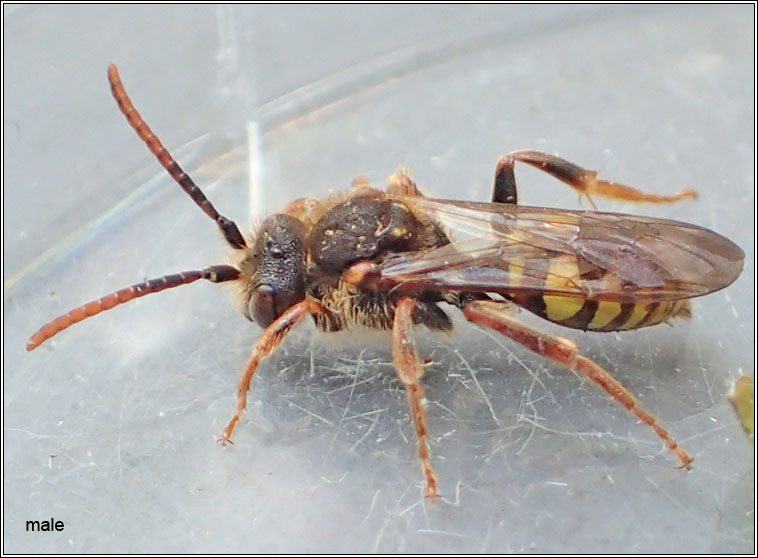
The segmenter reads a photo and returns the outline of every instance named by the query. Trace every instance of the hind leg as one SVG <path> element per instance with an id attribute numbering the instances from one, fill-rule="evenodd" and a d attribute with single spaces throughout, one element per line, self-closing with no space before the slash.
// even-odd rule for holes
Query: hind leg
<path id="1" fill-rule="evenodd" d="M 587 197 L 594 207 L 592 196 L 595 195 L 626 202 L 641 203 L 672 203 L 688 197 L 693 198 L 697 196 L 695 190 L 687 189 L 671 195 L 648 194 L 634 188 L 611 181 L 598 180 L 596 171 L 583 168 L 559 157 L 535 151 L 522 150 L 513 152 L 506 156 L 501 157 L 497 164 L 492 201 L 502 203 L 517 203 L 517 197 L 514 167 L 516 162 L 526 163 L 553 176 L 572 187 L 582 196 Z"/>
<path id="2" fill-rule="evenodd" d="M 542 332 L 521 322 L 511 315 L 508 304 L 494 301 L 473 301 L 464 307 L 463 312 L 467 319 L 481 326 L 495 330 L 520 343 L 535 352 L 559 363 L 593 382 L 643 422 L 652 428 L 670 450 L 674 452 L 681 463 L 681 467 L 689 469 L 693 458 L 686 453 L 660 424 L 659 419 L 642 408 L 636 397 L 608 372 L 591 360 L 579 354 L 576 345 L 569 340 Z"/>

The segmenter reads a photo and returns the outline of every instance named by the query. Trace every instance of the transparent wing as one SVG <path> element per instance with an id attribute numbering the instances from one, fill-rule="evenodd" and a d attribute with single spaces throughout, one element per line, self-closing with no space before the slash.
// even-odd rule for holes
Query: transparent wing
<path id="1" fill-rule="evenodd" d="M 410 196 L 403 201 L 440 225 L 451 241 L 449 245 L 425 251 L 392 255 L 377 266 L 380 278 L 388 283 L 416 290 L 447 290 L 509 294 L 534 292 L 553 294 L 580 295 L 592 300 L 666 301 L 699 296 L 724 288 L 735 280 L 742 269 L 744 253 L 738 246 L 717 233 L 697 226 L 671 220 L 587 211 L 572 211 L 501 204 L 437 200 Z"/>

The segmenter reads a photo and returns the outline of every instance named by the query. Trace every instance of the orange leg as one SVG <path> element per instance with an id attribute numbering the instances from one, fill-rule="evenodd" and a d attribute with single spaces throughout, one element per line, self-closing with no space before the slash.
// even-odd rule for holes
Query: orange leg
<path id="1" fill-rule="evenodd" d="M 515 203 L 517 199 L 514 169 L 515 161 L 525 163 L 545 172 L 566 183 L 588 199 L 595 206 L 591 196 L 595 195 L 626 202 L 643 203 L 672 203 L 688 197 L 693 198 L 698 196 L 694 190 L 686 189 L 671 195 L 648 194 L 629 186 L 610 181 L 598 180 L 596 171 L 583 168 L 564 159 L 536 151 L 516 151 L 498 160 L 492 202 Z"/>
<path id="2" fill-rule="evenodd" d="M 521 322 L 509 314 L 507 304 L 493 301 L 475 301 L 468 304 L 463 311 L 467 319 L 476 324 L 493 329 L 511 338 L 537 353 L 547 357 L 565 366 L 589 379 L 654 430 L 670 450 L 674 452 L 680 460 L 682 468 L 691 469 L 690 464 L 693 460 L 673 439 L 670 435 L 660 424 L 658 419 L 641 408 L 638 400 L 615 378 L 593 361 L 579 354 L 576 345 L 569 340 L 542 332 Z"/>
<path id="3" fill-rule="evenodd" d="M 437 497 L 437 480 L 435 472 L 431 464 L 428 442 L 428 430 L 426 424 L 426 415 L 424 405 L 424 391 L 419 381 L 423 374 L 423 366 L 418 356 L 413 336 L 413 320 L 412 315 L 416 305 L 415 299 L 407 297 L 400 300 L 396 307 L 392 334 L 393 350 L 393 359 L 397 374 L 405 387 L 409 406 L 419 442 L 419 455 L 421 459 L 422 469 L 426 478 L 426 496 L 433 499 Z"/>
<path id="4" fill-rule="evenodd" d="M 223 444 L 232 443 L 231 437 L 246 407 L 247 401 L 247 394 L 250 388 L 252 378 L 261 362 L 265 358 L 275 351 L 289 332 L 307 316 L 317 316 L 326 312 L 323 306 L 315 301 L 306 299 L 288 309 L 267 328 L 257 342 L 246 365 L 238 386 L 238 403 L 236 412 L 219 439 Z"/>

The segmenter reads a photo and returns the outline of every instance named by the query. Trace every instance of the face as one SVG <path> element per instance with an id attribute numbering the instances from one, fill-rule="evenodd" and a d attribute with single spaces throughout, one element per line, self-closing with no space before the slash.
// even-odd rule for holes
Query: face
<path id="1" fill-rule="evenodd" d="M 251 255 L 253 270 L 251 288 L 248 294 L 247 311 L 248 317 L 264 328 L 268 326 L 289 308 L 305 298 L 306 272 L 305 229 L 300 221 L 288 215 L 279 214 L 268 217 L 258 231 Z"/>

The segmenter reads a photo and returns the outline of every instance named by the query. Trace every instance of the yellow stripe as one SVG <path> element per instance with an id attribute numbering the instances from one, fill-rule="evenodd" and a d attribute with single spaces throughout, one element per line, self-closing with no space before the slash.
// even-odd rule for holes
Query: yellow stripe
<path id="1" fill-rule="evenodd" d="M 642 320 L 647 314 L 650 308 L 650 304 L 636 304 L 632 313 L 628 319 L 623 325 L 620 329 L 626 330 L 630 329 L 634 329 Z"/>
<path id="2" fill-rule="evenodd" d="M 515 288 L 518 288 L 522 283 L 523 274 L 525 266 L 525 262 L 523 258 L 518 258 L 516 257 L 509 261 L 508 271 L 510 284 Z"/>
<path id="3" fill-rule="evenodd" d="M 659 323 L 667 317 L 669 313 L 674 302 L 668 301 L 658 303 L 658 307 L 654 310 L 650 316 L 646 321 L 646 325 L 654 325 Z"/>
<path id="4" fill-rule="evenodd" d="M 598 329 L 605 326 L 621 313 L 621 304 L 617 302 L 600 301 L 598 307 L 592 320 L 589 325 L 589 329 Z"/>
<path id="5" fill-rule="evenodd" d="M 578 263 L 576 256 L 565 254 L 551 259 L 544 286 L 547 291 L 554 290 L 576 290 L 579 279 Z M 570 318 L 579 312 L 584 305 L 585 299 L 579 295 L 546 295 L 543 298 L 548 319 L 559 322 Z"/>
<path id="6" fill-rule="evenodd" d="M 549 320 L 559 322 L 565 320 L 574 316 L 584 307 L 585 300 L 582 296 L 566 296 L 544 295 L 543 297 L 546 307 L 546 313 Z"/>

